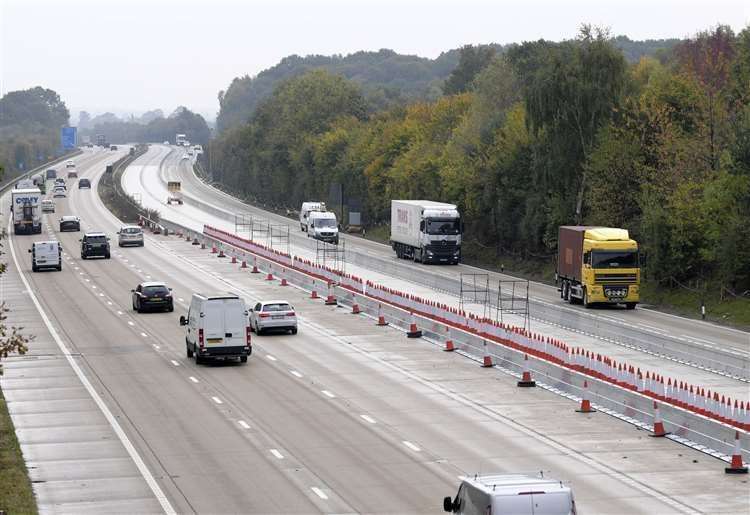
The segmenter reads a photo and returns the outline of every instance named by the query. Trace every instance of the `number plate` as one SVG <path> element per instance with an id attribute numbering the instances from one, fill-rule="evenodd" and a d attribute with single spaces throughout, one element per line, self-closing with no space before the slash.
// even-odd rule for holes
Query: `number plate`
<path id="1" fill-rule="evenodd" d="M 220 343 L 224 340 L 221 338 L 208 338 L 207 341 L 209 343 Z"/>

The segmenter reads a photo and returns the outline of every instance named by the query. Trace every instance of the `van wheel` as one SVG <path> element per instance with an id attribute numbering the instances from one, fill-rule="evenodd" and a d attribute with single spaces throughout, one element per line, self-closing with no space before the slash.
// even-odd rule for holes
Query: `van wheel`
<path id="1" fill-rule="evenodd" d="M 240 362 L 242 363 L 246 363 L 248 359 L 248 357 L 246 356 L 241 356 L 240 358 Z"/>
<path id="2" fill-rule="evenodd" d="M 38 272 L 38 267 L 36 265 L 32 265 L 32 272 Z"/>
<path id="3" fill-rule="evenodd" d="M 110 259 L 110 253 L 106 253 L 104 257 L 106 258 L 104 259 Z"/>
<path id="4" fill-rule="evenodd" d="M 194 347 L 193 351 L 195 359 L 196 365 L 199 365 L 204 363 L 204 359 L 203 358 L 199 356 L 199 354 L 195 348 Z"/>
<path id="5" fill-rule="evenodd" d="M 61 264 L 57 266 L 57 271 L 62 271 L 62 266 Z"/>

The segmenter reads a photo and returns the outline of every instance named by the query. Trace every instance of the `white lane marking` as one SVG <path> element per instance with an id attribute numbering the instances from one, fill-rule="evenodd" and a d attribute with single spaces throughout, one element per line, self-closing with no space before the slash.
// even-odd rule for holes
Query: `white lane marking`
<path id="1" fill-rule="evenodd" d="M 119 310 L 117 312 L 118 315 L 123 315 L 123 312 Z"/>
<path id="2" fill-rule="evenodd" d="M 104 294 L 100 292 L 98 295 L 100 297 L 104 297 Z"/>
<path id="3" fill-rule="evenodd" d="M 199 381 L 198 379 L 192 376 L 189 376 L 189 379 L 194 383 L 198 383 Z"/>
<path id="4" fill-rule="evenodd" d="M 110 301 L 107 301 L 107 304 L 111 306 L 112 305 L 114 304 Z"/>
<path id="5" fill-rule="evenodd" d="M 147 333 L 143 332 L 140 333 L 142 337 L 148 337 Z"/>
<path id="6" fill-rule="evenodd" d="M 149 487 L 159 502 L 164 512 L 169 515 L 176 515 L 176 512 L 132 443 L 112 413 L 104 402 L 72 356 L 70 352 L 54 327 L 33 291 L 22 270 L 15 252 L 13 238 L 9 238 L 9 244 L 14 263 L 24 286 L 29 291 L 29 296 L 34 304 L 50 334 L 85 388 L 99 408 L 123 445 Z"/>
<path id="7" fill-rule="evenodd" d="M 370 415 L 363 414 L 359 416 L 367 422 L 371 424 L 376 424 L 376 420 L 369 416 Z"/>
<path id="8" fill-rule="evenodd" d="M 79 275 L 83 276 L 84 274 L 85 273 L 81 271 L 80 273 L 79 271 Z"/>
<path id="9" fill-rule="evenodd" d="M 239 420 L 238 423 L 242 428 L 246 429 L 250 429 L 249 423 L 248 425 L 244 420 Z"/>
<path id="10" fill-rule="evenodd" d="M 92 285 L 92 289 L 96 289 L 98 287 L 96 285 Z M 87 279 L 86 279 L 87 281 L 89 280 Z"/>
<path id="11" fill-rule="evenodd" d="M 160 350 L 160 346 L 156 344 L 152 344 L 153 348 L 156 350 Z"/>
<path id="12" fill-rule="evenodd" d="M 181 366 L 178 364 L 180 363 L 175 360 L 171 360 L 171 363 L 175 366 Z"/>
<path id="13" fill-rule="evenodd" d="M 311 487 L 311 490 L 319 497 L 324 500 L 328 500 L 328 497 L 320 488 L 316 487 Z"/>
<path id="14" fill-rule="evenodd" d="M 421 450 L 420 448 L 411 442 L 407 441 L 403 441 L 402 443 L 407 447 L 412 450 L 416 452 L 420 452 Z"/>
<path id="15" fill-rule="evenodd" d="M 126 322 L 129 324 L 127 325 L 133 326 L 135 325 L 134 322 L 130 321 Z"/>
<path id="16" fill-rule="evenodd" d="M 273 357 L 275 356 L 270 355 L 266 355 L 267 359 L 271 360 L 272 361 L 277 361 L 277 358 Z"/>
<path id="17" fill-rule="evenodd" d="M 302 374 L 295 370 L 290 370 L 290 373 L 296 377 L 298 378 L 302 378 L 303 377 Z"/>
<path id="18" fill-rule="evenodd" d="M 146 275 L 147 280 L 148 279 L 150 279 L 153 277 L 150 275 Z"/>
<path id="19" fill-rule="evenodd" d="M 85 278 L 86 283 L 87 282 L 90 282 L 90 279 L 89 278 Z"/>
<path id="20" fill-rule="evenodd" d="M 184 299 L 182 298 L 178 298 L 179 303 L 180 302 L 184 302 Z"/>
<path id="21" fill-rule="evenodd" d="M 321 390 L 322 393 L 326 396 L 330 398 L 335 398 L 335 395 L 331 392 L 327 390 Z"/>
<path id="22" fill-rule="evenodd" d="M 75 270 L 79 270 L 79 267 L 77 266 L 74 267 Z"/>
<path id="23" fill-rule="evenodd" d="M 276 449 L 270 449 L 270 453 L 275 457 L 278 459 L 284 459 L 284 456 Z"/>
<path id="24" fill-rule="evenodd" d="M 219 398 L 215 396 L 212 396 L 212 400 L 217 404 L 223 404 L 223 401 Z"/>

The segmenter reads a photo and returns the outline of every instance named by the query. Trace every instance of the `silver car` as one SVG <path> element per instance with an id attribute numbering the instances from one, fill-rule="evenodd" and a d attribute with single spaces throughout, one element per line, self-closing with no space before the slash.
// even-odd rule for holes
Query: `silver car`
<path id="1" fill-rule="evenodd" d="M 272 301 L 265 301 L 257 303 L 249 312 L 249 320 L 251 329 L 260 335 L 265 331 L 276 329 L 286 331 L 290 331 L 292 335 L 297 333 L 297 319 L 293 308 L 287 301 L 281 300 L 274 300 Z"/>
<path id="2" fill-rule="evenodd" d="M 118 246 L 122 247 L 130 245 L 131 246 L 144 246 L 144 236 L 141 227 L 132 225 L 122 227 L 117 233 L 118 235 Z"/>

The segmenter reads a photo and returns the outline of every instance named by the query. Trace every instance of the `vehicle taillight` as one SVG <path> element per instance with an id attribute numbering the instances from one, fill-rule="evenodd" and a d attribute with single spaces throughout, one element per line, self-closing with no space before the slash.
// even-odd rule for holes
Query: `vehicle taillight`
<path id="1" fill-rule="evenodd" d="M 199 345 L 202 349 L 204 346 L 204 331 L 202 328 L 198 330 L 198 337 Z"/>
<path id="2" fill-rule="evenodd" d="M 251 330 L 250 326 L 247 326 L 246 329 L 246 340 L 247 346 L 250 346 L 251 344 Z"/>
<path id="3" fill-rule="evenodd" d="M 259 316 L 261 318 L 269 318 L 267 317 L 272 316 L 268 313 L 260 313 Z"/>
<path id="4" fill-rule="evenodd" d="M 292 311 L 287 313 L 287 316 L 292 317 L 296 317 L 295 312 Z"/>

